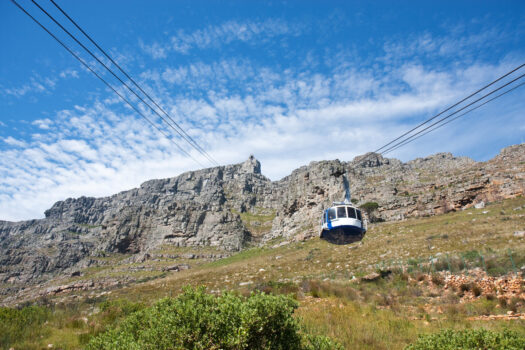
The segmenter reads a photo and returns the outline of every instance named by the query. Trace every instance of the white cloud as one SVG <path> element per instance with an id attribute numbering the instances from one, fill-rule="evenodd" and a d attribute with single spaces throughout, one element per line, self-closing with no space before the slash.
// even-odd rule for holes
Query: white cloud
<path id="1" fill-rule="evenodd" d="M 53 123 L 53 121 L 48 118 L 44 118 L 46 119 L 39 119 L 32 122 L 32 124 L 36 126 L 41 129 L 45 130 L 49 130 L 51 127 Z"/>
<path id="2" fill-rule="evenodd" d="M 434 59 L 437 57 L 459 58 L 462 63 L 466 62 L 470 63 L 474 62 L 478 55 L 480 50 L 487 51 L 503 41 L 509 36 L 497 28 L 484 28 L 473 34 L 466 32 L 466 28 L 462 26 L 458 26 L 450 28 L 446 28 L 446 35 L 439 35 L 428 33 L 419 33 L 410 35 L 407 39 L 390 39 L 386 41 L 383 47 L 386 54 L 378 59 L 382 61 L 394 64 L 398 64 L 408 59 L 412 61 L 423 58 L 430 59 Z"/>
<path id="3" fill-rule="evenodd" d="M 418 60 L 398 59 L 402 62 L 379 71 L 375 65 L 367 68 L 346 62 L 343 54 L 323 72 L 289 68 L 281 69 L 261 65 L 252 61 L 233 58 L 206 63 L 198 60 L 183 66 L 158 66 L 139 75 L 174 119 L 215 158 L 222 164 L 241 162 L 253 153 L 262 163 L 263 174 L 277 180 L 292 170 L 313 160 L 334 159 L 350 160 L 355 156 L 377 148 L 439 110 L 512 68 L 520 60 L 507 58 L 495 63 L 459 63 L 451 67 L 424 65 Z M 179 153 L 176 148 L 111 94 L 104 100 L 58 112 L 55 117 L 34 121 L 40 130 L 31 134 L 26 143 L 11 137 L 2 139 L 7 148 L 0 148 L 0 219 L 18 220 L 38 217 L 57 200 L 84 195 L 101 196 L 132 188 L 149 179 L 175 176 L 184 171 L 199 168 L 196 164 Z M 518 116 L 525 107 L 524 92 L 516 91 L 518 102 L 477 114 L 479 123 L 458 122 L 458 127 L 444 128 L 437 134 L 413 143 L 393 154 L 405 160 L 439 151 L 473 150 L 477 145 L 511 139 L 523 134 Z M 178 32 L 176 50 L 187 51 L 257 37 L 294 33 L 294 29 L 278 22 L 242 23 L 232 22 L 190 33 Z M 427 52 L 441 50 L 445 40 L 422 36 L 412 50 Z M 494 120 L 488 111 L 508 122 L 491 127 Z M 167 55 L 167 48 L 157 47 L 157 56 Z M 201 162 L 206 162 L 195 150 L 190 153 Z M 407 42 L 391 44 L 407 48 Z M 390 56 L 390 63 L 399 58 Z M 396 56 L 395 49 L 387 54 Z"/>
<path id="4" fill-rule="evenodd" d="M 132 116 L 123 118 L 115 123 L 106 118 L 102 122 L 100 116 L 113 113 L 102 106 L 97 106 L 82 112 L 73 112 L 65 113 L 60 121 L 63 134 L 54 134 L 54 138 L 47 141 L 36 141 L 23 145 L 19 141 L 12 138 L 3 139 L 10 144 L 25 148 L 13 148 L 0 152 L 0 188 L 6 189 L 0 192 L 0 211 L 2 218 L 12 220 L 42 216 L 44 210 L 54 202 L 68 197 L 84 195 L 99 196 L 109 194 L 130 188 L 149 178 L 168 176 L 189 169 L 189 163 L 173 149 L 162 142 L 158 142 L 158 135 L 141 121 Z M 9 203 L 17 202 L 15 207 Z"/>
<path id="5" fill-rule="evenodd" d="M 150 45 L 145 44 L 142 40 L 139 40 L 139 47 L 146 53 L 151 56 L 155 59 L 162 59 L 167 57 L 167 49 L 160 44 L 158 43 L 154 43 Z"/>
<path id="6" fill-rule="evenodd" d="M 32 90 L 32 86 L 28 84 L 26 84 L 22 86 L 17 88 L 8 88 L 4 89 L 4 93 L 10 95 L 16 96 L 17 97 L 21 97 L 28 93 L 28 92 Z"/>
<path id="7" fill-rule="evenodd" d="M 3 90 L 5 94 L 17 97 L 18 98 L 22 97 L 29 93 L 48 93 L 55 88 L 56 82 L 56 78 L 42 78 L 38 76 L 34 76 L 30 78 L 30 82 L 23 85 L 19 87 L 7 88 Z"/>
<path id="8" fill-rule="evenodd" d="M 60 79 L 64 80 L 70 78 L 79 78 L 78 71 L 70 68 L 69 68 L 62 71 L 55 76 L 51 77 L 43 77 L 37 74 L 30 77 L 28 82 L 17 87 L 6 88 L 2 89 L 4 94 L 20 98 L 24 97 L 29 94 L 42 93 L 49 94 L 55 90 L 58 83 Z"/>
<path id="9" fill-rule="evenodd" d="M 64 78 L 62 79 L 70 78 L 75 78 L 75 79 L 79 78 L 79 74 L 78 71 L 70 68 L 65 70 L 64 70 L 59 73 L 59 77 Z"/>
<path id="10" fill-rule="evenodd" d="M 304 30 L 303 26 L 298 24 L 293 24 L 277 19 L 270 19 L 258 22 L 248 21 L 243 22 L 235 21 L 230 21 L 224 22 L 218 25 L 211 25 L 204 28 L 189 32 L 182 30 L 178 30 L 176 34 L 171 36 L 169 43 L 163 43 L 155 42 L 149 45 L 139 40 L 139 45 L 143 51 L 155 59 L 162 59 L 167 57 L 169 51 L 174 51 L 183 54 L 188 54 L 191 49 L 198 49 L 217 48 L 233 42 L 238 42 L 249 43 L 257 38 L 260 41 L 266 41 L 276 37 L 285 35 L 292 36 L 297 36 Z"/>
<path id="11" fill-rule="evenodd" d="M 4 142 L 9 145 L 17 147 L 26 147 L 27 145 L 25 141 L 19 140 L 16 139 L 11 136 L 8 137 L 3 139 Z"/>

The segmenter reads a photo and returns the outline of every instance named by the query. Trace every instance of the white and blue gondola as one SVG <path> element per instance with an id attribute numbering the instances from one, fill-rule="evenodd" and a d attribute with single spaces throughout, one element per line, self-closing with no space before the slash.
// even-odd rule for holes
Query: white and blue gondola
<path id="1" fill-rule="evenodd" d="M 360 210 L 349 203 L 341 202 L 343 203 L 334 203 L 334 205 L 324 211 L 321 238 L 336 244 L 347 244 L 361 240 L 364 236 L 366 232 L 366 226 Z"/>
<path id="2" fill-rule="evenodd" d="M 365 235 L 367 228 L 366 222 L 363 218 L 360 210 L 351 204 L 351 198 L 349 182 L 345 174 L 342 176 L 345 192 L 345 198 L 344 202 L 334 202 L 332 207 L 325 210 L 323 214 L 322 227 L 320 238 L 335 244 L 349 244 L 361 240 Z"/>

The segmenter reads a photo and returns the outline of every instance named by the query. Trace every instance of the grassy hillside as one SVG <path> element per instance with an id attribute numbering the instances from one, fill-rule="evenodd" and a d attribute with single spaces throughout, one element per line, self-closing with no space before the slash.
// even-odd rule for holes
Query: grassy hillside
<path id="1" fill-rule="evenodd" d="M 438 216 L 372 225 L 362 242 L 344 246 L 332 245 L 319 239 L 313 239 L 303 242 L 274 242 L 267 247 L 253 248 L 220 260 L 211 261 L 207 257 L 221 253 L 211 249 L 202 250 L 165 246 L 157 253 L 160 258 L 130 264 L 126 256 L 100 257 L 108 261 L 105 265 L 87 270 L 83 276 L 70 278 L 66 281 L 115 277 L 124 278 L 134 274 L 144 281 L 105 291 L 83 291 L 43 298 L 30 336 L 1 341 L 4 348 L 41 348 L 51 344 L 56 348 L 72 349 L 80 348 L 94 335 L 120 322 L 123 317 L 166 296 L 177 296 L 184 285 L 204 285 L 209 293 L 219 294 L 225 289 L 245 295 L 256 290 L 277 294 L 292 294 L 300 302 L 296 313 L 310 333 L 331 336 L 349 349 L 401 349 L 416 339 L 418 334 L 435 332 L 443 328 L 465 329 L 481 327 L 496 330 L 509 328 L 525 334 L 525 320 L 518 315 L 525 312 L 523 279 L 512 276 L 525 264 L 525 238 L 514 236 L 514 231 L 525 231 L 525 199 L 521 197 L 489 205 L 483 209 L 470 209 Z M 496 284 L 486 287 L 490 277 L 508 275 L 507 281 L 517 288 L 511 292 Z M 448 283 L 450 274 L 464 277 L 466 282 L 456 286 Z M 164 267 L 188 264 L 190 269 L 174 272 Z M 482 315 L 505 315 L 510 312 L 518 317 L 487 318 Z"/>

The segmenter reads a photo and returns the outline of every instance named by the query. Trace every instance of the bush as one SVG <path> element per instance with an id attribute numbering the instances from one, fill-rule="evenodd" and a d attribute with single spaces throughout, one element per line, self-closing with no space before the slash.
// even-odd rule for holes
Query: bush
<path id="1" fill-rule="evenodd" d="M 378 203 L 374 202 L 367 202 L 360 206 L 360 208 L 366 212 L 368 217 L 371 222 L 377 221 L 377 219 L 373 214 L 373 212 L 377 210 L 379 207 Z"/>
<path id="2" fill-rule="evenodd" d="M 205 293 L 204 288 L 193 289 L 187 286 L 179 297 L 162 299 L 151 307 L 140 310 L 127 317 L 118 328 L 114 328 L 92 339 L 86 349 L 225 349 L 330 349 L 338 347 L 328 338 L 306 335 L 301 332 L 298 320 L 292 317 L 294 311 L 298 306 L 297 302 L 290 297 L 281 295 L 277 296 L 256 293 L 246 298 L 229 293 L 218 297 Z"/>
<path id="3" fill-rule="evenodd" d="M 482 289 L 477 284 L 473 284 L 472 289 L 472 293 L 473 291 L 474 296 L 479 297 L 482 293 Z"/>
<path id="4" fill-rule="evenodd" d="M 440 275 L 436 273 L 434 274 L 432 274 L 431 279 L 433 284 L 440 286 L 444 285 L 445 282 L 443 277 Z"/>
<path id="5" fill-rule="evenodd" d="M 32 305 L 34 306 L 27 306 L 20 309 L 3 307 L 0 307 L 0 348 L 8 348 L 14 344 L 20 344 L 25 341 L 29 341 L 40 337 L 45 331 L 42 327 L 43 323 L 48 320 L 51 314 L 48 308 Z"/>
<path id="6" fill-rule="evenodd" d="M 472 251 L 468 251 L 463 254 L 464 259 L 473 261 L 479 259 L 481 256 L 480 252 L 476 250 L 470 250 Z"/>
<path id="7" fill-rule="evenodd" d="M 287 295 L 291 295 L 295 298 L 297 298 L 300 290 L 299 286 L 292 282 L 282 282 L 270 281 L 268 282 L 261 283 L 256 286 L 256 290 L 263 293 L 277 295 L 282 294 Z"/>
<path id="8" fill-rule="evenodd" d="M 374 202 L 367 202 L 362 205 L 361 206 L 362 209 L 368 212 L 369 211 L 373 211 L 379 208 L 379 207 L 378 203 Z"/>
<path id="9" fill-rule="evenodd" d="M 486 298 L 480 298 L 474 302 L 468 303 L 465 307 L 467 315 L 477 316 L 478 315 L 490 315 L 495 313 L 496 309 L 497 301 L 495 300 L 490 300 Z"/>
<path id="10" fill-rule="evenodd" d="M 475 330 L 465 330 L 461 331 L 445 330 L 439 333 L 427 335 L 421 335 L 415 343 L 406 347 L 405 350 L 445 350 L 462 349 L 466 350 L 473 349 L 510 350 L 523 350 L 525 346 L 525 338 L 514 332 L 506 330 L 501 333 L 489 331 L 481 329 Z"/>
<path id="11" fill-rule="evenodd" d="M 317 280 L 311 280 L 303 282 L 303 287 L 305 292 L 309 292 L 315 298 L 320 298 L 333 296 L 344 299 L 350 300 L 354 300 L 358 298 L 358 295 L 355 289 L 351 286 L 328 282 L 321 282 Z"/>
<path id="12" fill-rule="evenodd" d="M 101 315 L 104 324 L 113 324 L 120 319 L 133 313 L 145 308 L 145 305 L 141 303 L 134 303 L 128 300 L 124 299 L 115 299 L 117 300 L 105 301 L 100 305 Z"/>
<path id="13" fill-rule="evenodd" d="M 333 341 L 331 338 L 323 336 L 305 335 L 306 343 L 303 349 L 306 350 L 344 350 L 343 346 Z"/>

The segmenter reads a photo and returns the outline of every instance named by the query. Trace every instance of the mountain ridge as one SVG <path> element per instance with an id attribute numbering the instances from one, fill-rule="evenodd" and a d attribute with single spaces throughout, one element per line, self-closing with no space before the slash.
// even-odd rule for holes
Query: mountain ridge
<path id="1" fill-rule="evenodd" d="M 368 201 L 378 202 L 380 207 L 375 215 L 381 220 L 401 220 L 407 217 L 433 215 L 466 208 L 482 201 L 492 201 L 524 195 L 525 155 L 525 144 L 506 147 L 494 158 L 486 162 L 477 162 L 465 157 L 455 157 L 449 153 L 441 153 L 403 163 L 396 159 L 385 158 L 377 154 L 366 154 L 348 162 L 336 160 L 312 162 L 295 170 L 281 180 L 273 181 L 262 175 L 260 163 L 253 157 L 242 163 L 187 172 L 176 177 L 146 181 L 136 188 L 105 197 L 96 198 L 92 197 L 69 198 L 58 202 L 45 212 L 45 218 L 18 222 L 0 221 L 0 281 L 9 285 L 22 285 L 41 282 L 59 273 L 69 273 L 95 264 L 94 257 L 113 252 L 131 254 L 139 260 L 150 251 L 164 245 L 183 247 L 215 247 L 227 251 L 237 251 L 254 244 L 263 244 L 274 239 L 303 239 L 318 235 L 320 212 L 333 201 L 343 198 L 342 173 L 347 173 L 354 198 L 361 204 Z"/>

